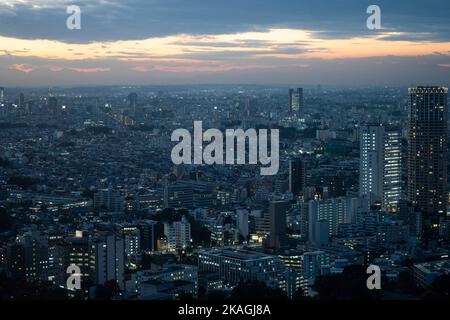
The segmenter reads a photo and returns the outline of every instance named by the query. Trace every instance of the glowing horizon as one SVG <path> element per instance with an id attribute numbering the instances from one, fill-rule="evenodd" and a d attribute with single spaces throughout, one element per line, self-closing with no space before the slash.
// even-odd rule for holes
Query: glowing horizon
<path id="1" fill-rule="evenodd" d="M 369 30 L 365 24 L 367 16 L 364 7 L 353 3 L 345 4 L 345 11 L 339 4 L 318 0 L 314 2 L 282 0 L 278 3 L 266 3 L 255 12 L 247 10 L 259 2 L 252 0 L 223 3 L 214 3 L 206 8 L 201 0 L 187 0 L 194 8 L 174 7 L 161 0 L 137 0 L 135 6 L 121 0 L 81 0 L 80 5 L 83 9 L 83 22 L 81 30 L 68 30 L 65 25 L 67 0 L 8 0 L 0 4 L 0 83 L 5 84 L 74 83 L 135 83 L 234 82 L 260 82 L 264 79 L 277 82 L 330 81 L 340 83 L 345 80 L 356 83 L 372 81 L 364 78 L 370 73 L 378 83 L 394 77 L 399 82 L 407 82 L 411 77 L 423 81 L 447 82 L 450 77 L 450 39 L 446 33 L 449 20 L 442 20 L 440 11 L 429 15 L 414 7 L 408 7 L 415 19 L 408 19 L 408 15 L 382 1 L 383 24 L 381 30 Z M 318 6 L 309 13 L 306 9 L 301 20 L 287 8 L 294 4 L 307 8 Z M 242 6 L 246 14 L 236 17 L 235 13 L 240 11 L 232 5 Z M 146 18 L 153 22 L 146 25 Z M 348 77 L 339 77 L 344 72 Z M 180 0 L 170 0 L 175 4 Z"/>

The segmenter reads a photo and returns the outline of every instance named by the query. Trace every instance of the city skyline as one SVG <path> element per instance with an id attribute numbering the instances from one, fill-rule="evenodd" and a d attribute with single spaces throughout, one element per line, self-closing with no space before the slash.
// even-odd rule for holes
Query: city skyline
<path id="1" fill-rule="evenodd" d="M 54 297 L 61 299 L 179 300 L 188 299 L 211 300 L 218 294 L 225 300 L 240 297 L 242 290 L 258 290 L 258 298 L 278 296 L 282 299 L 393 299 L 397 296 L 407 299 L 426 298 L 429 290 L 438 295 L 446 294 L 433 287 L 447 281 L 450 231 L 447 200 L 448 192 L 446 162 L 448 155 L 447 88 L 432 87 L 332 90 L 319 87 L 306 90 L 298 86 L 297 98 L 289 88 L 266 88 L 214 90 L 177 88 L 135 91 L 131 87 L 62 89 L 53 93 L 46 90 L 6 91 L 0 102 L 0 270 L 3 285 L 0 295 L 6 299 Z M 260 175 L 261 164 L 220 165 L 178 164 L 171 161 L 171 132 L 181 127 L 190 128 L 196 120 L 222 130 L 228 127 L 248 128 L 266 126 L 280 130 L 279 172 L 275 175 Z M 372 269 L 391 278 L 369 285 L 367 271 Z M 410 289 L 401 285 L 403 277 L 409 277 Z M 38 295 L 27 293 L 31 286 L 36 286 Z M 347 285 L 347 276 L 357 279 L 353 285 Z M 424 165 L 433 167 L 430 172 L 423 172 Z M 17 281 L 24 281 L 20 286 L 12 285 Z"/>
<path id="2" fill-rule="evenodd" d="M 173 0 L 0 0 L 0 300 L 154 300 L 166 315 L 214 317 L 228 312 L 208 305 L 221 300 L 230 315 L 253 316 L 276 313 L 275 300 L 297 310 L 309 302 L 337 300 L 438 300 L 450 297 L 450 222 L 448 89 L 450 77 L 450 3 L 441 0 L 391 1 L 345 0 L 341 1 Z M 161 301 L 174 301 L 167 308 Z"/>

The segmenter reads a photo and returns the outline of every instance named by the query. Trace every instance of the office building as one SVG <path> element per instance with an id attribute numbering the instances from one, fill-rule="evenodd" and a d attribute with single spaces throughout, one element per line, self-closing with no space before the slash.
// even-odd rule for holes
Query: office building
<path id="1" fill-rule="evenodd" d="M 269 239 L 268 246 L 271 248 L 279 248 L 287 244 L 287 231 L 286 214 L 288 210 L 288 201 L 271 201 L 269 205 L 270 227 Z"/>
<path id="2" fill-rule="evenodd" d="M 369 198 L 370 204 L 378 203 L 382 205 L 382 208 L 388 211 L 397 211 L 401 193 L 402 182 L 401 179 L 401 166 L 402 162 L 401 151 L 401 132 L 397 130 L 388 128 L 382 125 L 366 125 L 361 128 L 360 149 L 360 195 Z"/>
<path id="3" fill-rule="evenodd" d="M 249 214 L 248 210 L 244 209 L 237 209 L 236 211 L 237 229 L 238 229 L 241 236 L 245 239 L 248 237 L 249 233 Z"/>
<path id="4" fill-rule="evenodd" d="M 141 236 L 139 227 L 133 224 L 123 224 L 117 226 L 118 234 L 124 241 L 125 259 L 125 263 L 128 268 L 132 269 L 137 267 L 141 260 L 141 246 L 140 248 L 141 240 Z"/>
<path id="5" fill-rule="evenodd" d="M 350 223 L 355 221 L 357 211 L 360 206 L 360 202 L 358 198 L 344 197 L 336 198 L 324 200 L 311 200 L 308 204 L 308 238 L 311 243 L 316 244 L 324 244 L 328 242 L 330 237 L 337 235 L 339 225 L 345 223 Z"/>
<path id="6" fill-rule="evenodd" d="M 156 221 L 148 220 L 143 220 L 139 222 L 140 238 L 140 247 L 142 251 L 152 251 L 156 250 L 155 242 L 155 230 L 157 223 Z"/>
<path id="7" fill-rule="evenodd" d="M 39 280 L 47 280 L 49 265 L 49 253 L 48 238 L 36 230 L 28 230 L 17 237 L 14 242 L 8 244 L 6 248 L 6 254 L 8 263 L 7 268 L 10 275 L 14 278 L 23 279 L 28 281 Z"/>
<path id="8" fill-rule="evenodd" d="M 301 159 L 289 159 L 289 190 L 295 197 L 303 194 L 306 182 L 306 166 L 305 162 Z"/>
<path id="9" fill-rule="evenodd" d="M 201 252 L 198 258 L 199 267 L 198 272 L 213 272 L 218 274 L 219 278 L 226 282 L 235 285 L 241 281 L 254 280 L 269 283 L 277 282 L 282 275 L 284 269 L 282 261 L 278 257 L 252 251 L 225 249 L 220 250 Z"/>
<path id="10" fill-rule="evenodd" d="M 66 239 L 65 248 L 65 267 L 74 264 L 80 268 L 82 277 L 87 277 L 95 284 L 103 284 L 108 281 L 115 280 L 120 288 L 124 288 L 125 253 L 124 240 L 112 234 L 101 234 L 88 236 L 77 231 L 77 236 Z"/>
<path id="11" fill-rule="evenodd" d="M 175 265 L 170 264 L 168 265 L 164 265 L 161 269 L 153 270 L 142 270 L 138 271 L 134 285 L 137 295 L 142 299 L 176 299 L 180 293 L 191 293 L 195 298 L 197 294 L 198 282 L 198 277 L 197 266 L 177 264 Z"/>
<path id="12" fill-rule="evenodd" d="M 107 189 L 101 190 L 94 195 L 94 209 L 101 212 L 122 213 L 124 210 L 124 198 L 119 191 L 112 190 L 111 187 Z"/>
<path id="13" fill-rule="evenodd" d="M 305 293 L 307 289 L 308 285 L 307 279 L 303 275 L 303 254 L 295 251 L 290 251 L 278 255 L 279 259 L 283 262 L 285 270 L 286 286 L 286 292 L 289 298 L 292 298 L 297 290 L 301 287 Z"/>
<path id="14" fill-rule="evenodd" d="M 322 251 L 316 251 L 312 252 L 307 252 L 303 254 L 303 277 L 307 280 L 309 284 L 314 284 L 316 277 L 322 274 L 322 268 L 330 265 L 330 256 Z"/>
<path id="15" fill-rule="evenodd" d="M 166 181 L 164 188 L 164 206 L 167 208 L 186 208 L 190 209 L 194 207 L 194 191 L 192 186 L 184 183 L 180 183 L 170 184 Z"/>
<path id="16" fill-rule="evenodd" d="M 180 221 L 175 221 L 171 223 L 164 223 L 164 234 L 167 239 L 168 251 L 174 252 L 180 249 L 184 249 L 191 244 L 191 226 L 189 222 L 184 215 Z"/>

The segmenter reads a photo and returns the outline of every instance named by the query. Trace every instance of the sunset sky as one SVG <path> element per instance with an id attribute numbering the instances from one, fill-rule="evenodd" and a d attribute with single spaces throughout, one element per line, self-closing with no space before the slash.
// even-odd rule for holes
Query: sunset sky
<path id="1" fill-rule="evenodd" d="M 450 2 L 446 0 L 388 1 L 342 0 L 338 1 L 238 0 L 217 1 L 213 0 L 91 0 L 77 1 L 55 0 L 0 0 L 0 86 L 95 85 L 126 84 L 190 84 L 213 83 L 288 84 L 370 85 L 450 84 Z M 81 7 L 81 30 L 67 30 L 66 25 L 66 7 L 72 3 Z M 367 8 L 372 3 L 381 7 L 382 30 L 370 30 L 366 28 Z"/>

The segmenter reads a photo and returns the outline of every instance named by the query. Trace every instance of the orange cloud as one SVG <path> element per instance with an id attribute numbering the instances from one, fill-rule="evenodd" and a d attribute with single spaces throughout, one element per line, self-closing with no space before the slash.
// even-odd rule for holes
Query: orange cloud
<path id="1" fill-rule="evenodd" d="M 403 33 L 386 32 L 376 35 L 363 36 L 347 39 L 321 39 L 319 33 L 298 29 L 270 29 L 262 32 L 250 32 L 210 35 L 195 35 L 183 34 L 139 40 L 129 40 L 73 44 L 60 41 L 37 39 L 33 40 L 12 38 L 0 36 L 0 44 L 15 56 L 22 57 L 36 57 L 45 59 L 80 60 L 110 59 L 122 61 L 131 61 L 189 62 L 194 63 L 206 60 L 218 60 L 229 53 L 232 60 L 234 54 L 251 58 L 269 57 L 283 59 L 314 58 L 324 59 L 359 58 L 391 55 L 396 56 L 414 56 L 435 54 L 437 52 L 450 52 L 450 42 L 389 41 L 389 36 L 403 36 Z M 289 53 L 283 52 L 284 47 L 299 52 Z M 7 53 L 0 51 L 0 56 Z"/>
<path id="2" fill-rule="evenodd" d="M 265 31 L 207 35 L 196 35 L 182 34 L 138 40 L 130 40 L 83 43 L 66 43 L 61 41 L 38 39 L 20 39 L 0 36 L 0 56 L 48 60 L 38 67 L 25 64 L 13 64 L 10 68 L 21 72 L 28 73 L 36 69 L 45 69 L 55 72 L 69 71 L 80 73 L 95 73 L 112 71 L 108 67 L 81 67 L 82 62 L 119 62 L 125 64 L 131 71 L 144 73 L 154 71 L 173 73 L 204 73 L 225 72 L 235 70 L 245 70 L 268 69 L 277 67 L 300 68 L 310 68 L 310 64 L 299 59 L 316 59 L 327 60 L 394 56 L 407 57 L 443 54 L 447 55 L 450 50 L 450 42 L 400 41 L 390 41 L 388 37 L 398 37 L 407 35 L 403 33 L 386 32 L 345 39 L 323 39 L 319 33 L 298 29 L 269 29 Z M 51 64 L 60 63 L 64 66 L 64 61 L 80 62 L 80 67 L 65 67 Z M 450 64 L 444 63 L 437 66 L 448 68 Z"/>
<path id="3" fill-rule="evenodd" d="M 10 64 L 10 69 L 15 70 L 21 72 L 27 73 L 32 72 L 35 68 L 29 65 L 25 64 L 12 64 L 11 66 Z"/>

